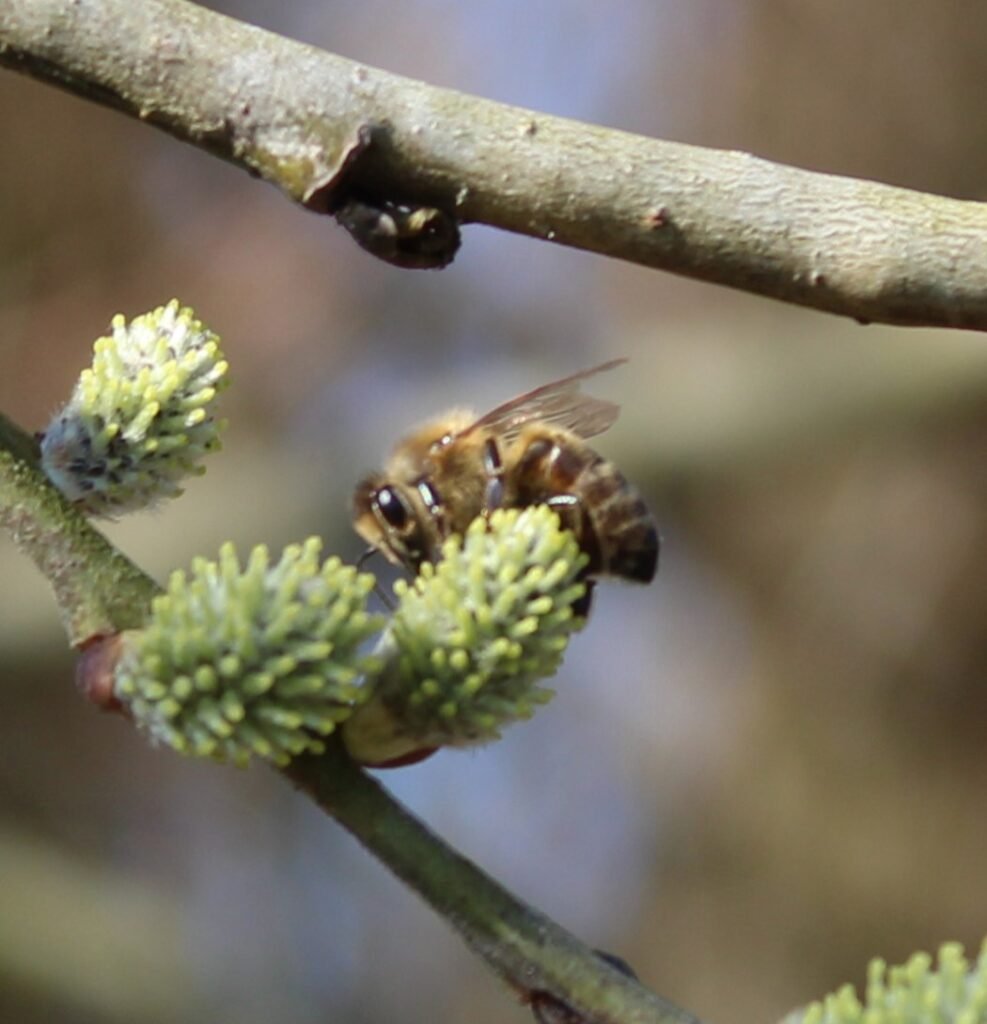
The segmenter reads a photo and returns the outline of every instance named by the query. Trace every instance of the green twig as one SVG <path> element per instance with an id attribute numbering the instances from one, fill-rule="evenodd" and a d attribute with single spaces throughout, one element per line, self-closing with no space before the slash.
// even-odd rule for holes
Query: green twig
<path id="1" fill-rule="evenodd" d="M 560 1000 L 591 1024 L 699 1024 L 694 1017 L 658 996 L 615 968 L 548 918 L 513 896 L 468 860 L 448 847 L 343 753 L 339 742 L 332 742 L 325 756 L 296 758 L 284 773 L 448 921 L 495 972 L 525 999 L 542 992 Z"/>

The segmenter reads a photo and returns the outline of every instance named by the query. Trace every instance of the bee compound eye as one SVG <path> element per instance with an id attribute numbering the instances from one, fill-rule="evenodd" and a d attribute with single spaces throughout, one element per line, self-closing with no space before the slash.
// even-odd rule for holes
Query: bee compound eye
<path id="1" fill-rule="evenodd" d="M 406 504 L 394 488 L 387 486 L 380 489 L 376 495 L 375 501 L 382 517 L 388 525 L 395 529 L 400 530 L 407 525 L 409 514 Z"/>

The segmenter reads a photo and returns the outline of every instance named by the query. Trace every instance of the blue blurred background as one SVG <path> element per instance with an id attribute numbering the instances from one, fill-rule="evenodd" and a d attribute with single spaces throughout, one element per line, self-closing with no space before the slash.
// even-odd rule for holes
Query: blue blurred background
<path id="1" fill-rule="evenodd" d="M 405 428 L 449 405 L 488 407 L 531 387 L 620 354 L 632 363 L 592 385 L 624 410 L 599 446 L 639 485 L 663 526 L 663 566 L 652 588 L 601 586 L 591 626 L 571 644 L 552 705 L 489 749 L 441 755 L 383 780 L 454 845 L 588 942 L 626 957 L 650 986 L 709 1020 L 769 1021 L 846 980 L 859 982 L 870 955 L 895 960 L 953 937 L 975 946 L 987 930 L 985 713 L 987 349 L 979 336 L 858 325 L 479 227 L 467 227 L 458 260 L 443 273 L 400 272 L 368 257 L 329 221 L 295 209 L 268 186 L 134 121 L 3 71 L 0 93 L 0 409 L 35 430 L 64 399 L 113 313 L 139 314 L 177 295 L 222 335 L 233 373 L 225 448 L 179 502 L 106 528 L 116 543 L 158 578 L 228 540 L 277 547 L 315 532 L 347 559 L 362 551 L 347 522 L 348 492 Z M 0 539 L 0 1019 L 51 1022 L 520 1023 L 530 1018 L 437 919 L 274 773 L 180 761 L 79 700 L 52 599 L 29 563 Z M 643 133 L 971 198 L 987 194 L 982 118 L 987 11 L 937 3 L 836 5 L 816 0 L 627 0 L 623 4 L 349 0 L 227 3 L 223 11 L 369 64 L 514 104 Z"/>

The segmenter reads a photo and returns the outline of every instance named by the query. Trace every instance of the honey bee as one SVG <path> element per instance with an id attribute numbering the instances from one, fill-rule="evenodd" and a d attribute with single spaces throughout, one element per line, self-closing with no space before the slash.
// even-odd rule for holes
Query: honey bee
<path id="1" fill-rule="evenodd" d="M 585 441 L 609 428 L 619 415 L 618 405 L 580 392 L 582 381 L 627 361 L 620 358 L 537 388 L 501 405 L 481 417 L 458 409 L 423 425 L 396 445 L 383 472 L 369 475 L 357 486 L 352 503 L 353 526 L 359 535 L 389 560 L 416 573 L 423 562 L 437 560 L 442 542 L 452 534 L 462 534 L 473 519 L 501 507 L 521 508 L 545 503 L 558 513 L 563 527 L 571 531 L 589 560 L 584 574 L 589 588 L 597 576 L 609 576 L 644 583 L 652 581 L 658 562 L 659 536 L 653 519 L 639 494 L 616 467 L 593 450 Z M 585 613 L 589 605 L 589 592 L 580 610 Z"/>

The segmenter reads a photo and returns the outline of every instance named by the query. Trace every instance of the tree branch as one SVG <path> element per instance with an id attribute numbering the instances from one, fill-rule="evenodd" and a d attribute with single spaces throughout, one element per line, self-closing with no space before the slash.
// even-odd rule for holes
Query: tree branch
<path id="1" fill-rule="evenodd" d="M 987 205 L 781 166 L 744 154 L 662 142 L 486 101 L 378 71 L 177 0 L 6 0 L 0 18 L 0 63 L 132 114 L 273 182 L 296 201 L 318 212 L 334 212 L 355 199 L 362 231 L 366 229 L 366 209 L 397 204 L 433 205 L 463 222 L 478 222 L 857 319 L 897 324 L 987 329 Z"/>

